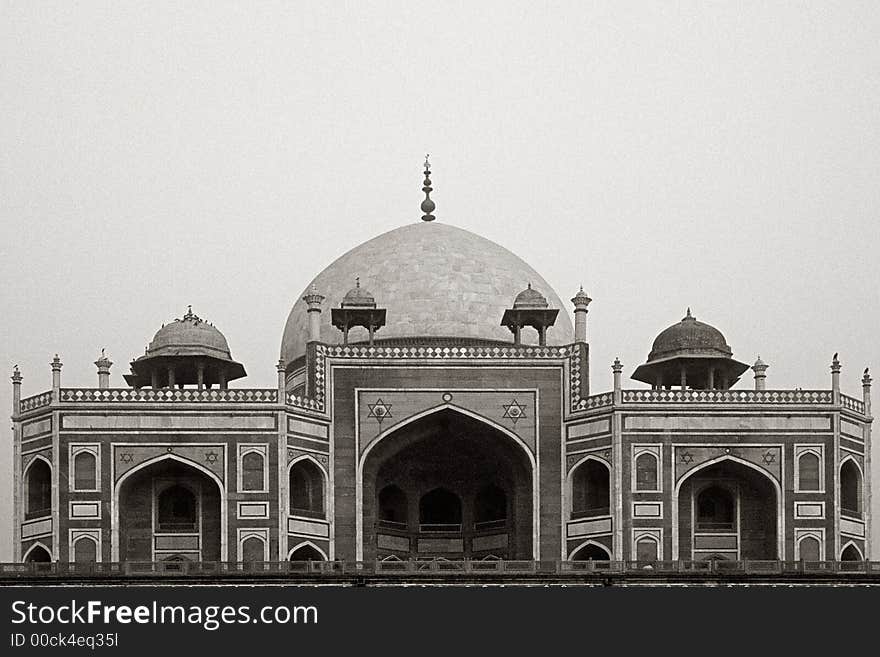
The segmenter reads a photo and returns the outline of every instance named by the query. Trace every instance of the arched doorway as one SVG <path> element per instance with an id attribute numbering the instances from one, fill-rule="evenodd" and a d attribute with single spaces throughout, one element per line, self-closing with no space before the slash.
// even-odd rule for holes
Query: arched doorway
<path id="1" fill-rule="evenodd" d="M 326 561 L 325 557 L 317 548 L 310 544 L 303 544 L 293 549 L 290 554 L 289 560 L 294 562 L 303 561 Z"/>
<path id="2" fill-rule="evenodd" d="M 607 561 L 611 560 L 611 554 L 605 547 L 593 542 L 589 542 L 578 548 L 570 557 L 570 561 Z"/>
<path id="3" fill-rule="evenodd" d="M 29 549 L 24 558 L 24 563 L 48 563 L 52 561 L 51 555 L 47 549 L 41 544 L 36 544 L 30 549 Z"/>
<path id="4" fill-rule="evenodd" d="M 851 459 L 847 459 L 841 466 L 840 471 L 840 492 L 841 514 L 856 518 L 862 518 L 862 491 L 861 472 L 855 461 Z"/>
<path id="5" fill-rule="evenodd" d="M 222 557 L 221 525 L 222 521 L 220 487 L 214 479 L 194 466 L 173 458 L 164 458 L 131 472 L 118 486 L 118 515 L 119 531 L 118 550 L 119 560 L 162 561 L 172 557 L 192 561 L 219 561 Z"/>
<path id="6" fill-rule="evenodd" d="M 385 436 L 369 450 L 362 464 L 362 514 L 363 558 L 380 560 L 392 555 L 405 559 L 481 559 L 489 555 L 510 559 L 531 559 L 534 552 L 533 519 L 533 467 L 527 451 L 516 438 L 488 423 L 463 412 L 446 408 L 416 419 Z"/>
<path id="7" fill-rule="evenodd" d="M 44 516 L 51 513 L 51 501 L 52 479 L 51 467 L 45 459 L 38 457 L 31 462 L 25 472 L 25 495 L 26 499 L 25 510 L 25 520 Z"/>
<path id="8" fill-rule="evenodd" d="M 728 457 L 693 471 L 678 485 L 677 506 L 676 545 L 679 559 L 701 561 L 708 559 L 739 560 L 745 559 L 774 560 L 779 558 L 778 532 L 779 510 L 778 490 L 769 475 L 748 464 Z"/>
<path id="9" fill-rule="evenodd" d="M 850 543 L 841 551 L 840 561 L 862 561 L 863 557 L 859 550 L 854 544 Z"/>

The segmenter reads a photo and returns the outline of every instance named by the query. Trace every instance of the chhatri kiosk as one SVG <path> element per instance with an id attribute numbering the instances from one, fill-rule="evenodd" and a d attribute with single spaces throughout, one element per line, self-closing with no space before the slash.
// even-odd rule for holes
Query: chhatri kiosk
<path id="1" fill-rule="evenodd" d="M 64 388 L 60 358 L 51 362 L 52 389 L 22 397 L 23 373 L 13 372 L 15 559 L 27 562 L 85 562 L 494 561 L 619 562 L 862 561 L 870 557 L 870 377 L 865 369 L 860 398 L 841 392 L 841 363 L 834 356 L 827 390 L 775 390 L 766 386 L 767 364 L 739 362 L 721 332 L 688 313 L 656 337 L 647 360 L 631 376 L 650 387 L 625 388 L 621 362 L 610 364 L 611 390 L 591 391 L 587 316 L 590 299 L 582 289 L 566 304 L 531 266 L 492 241 L 434 219 L 430 175 L 426 166 L 422 221 L 392 230 L 351 249 L 317 275 L 296 299 L 284 328 L 275 388 L 238 387 L 245 374 L 220 330 L 190 311 L 160 328 L 144 354 L 131 361 L 126 388 L 109 388 L 110 359 L 101 354 L 95 388 Z"/>

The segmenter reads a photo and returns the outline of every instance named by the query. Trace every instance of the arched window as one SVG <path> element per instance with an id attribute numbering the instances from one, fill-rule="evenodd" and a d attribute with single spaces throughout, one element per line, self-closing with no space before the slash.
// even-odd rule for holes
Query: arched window
<path id="1" fill-rule="evenodd" d="M 157 529 L 161 532 L 194 532 L 198 530 L 197 505 L 196 497 L 192 491 L 182 485 L 172 485 L 161 492 L 158 497 L 157 504 Z"/>
<path id="2" fill-rule="evenodd" d="M 93 563 L 97 561 L 97 542 L 90 538 L 84 537 L 76 540 L 73 545 L 73 561 L 77 563 Z"/>
<path id="3" fill-rule="evenodd" d="M 608 468 L 601 463 L 593 459 L 588 459 L 577 467 L 573 475 L 572 484 L 572 518 L 608 515 L 610 510 L 610 478 Z"/>
<path id="4" fill-rule="evenodd" d="M 261 491 L 265 490 L 264 466 L 264 458 L 262 454 L 254 451 L 248 451 L 242 458 L 242 490 L 249 491 Z"/>
<path id="5" fill-rule="evenodd" d="M 293 551 L 290 556 L 290 561 L 324 561 L 323 555 L 314 547 L 310 545 L 302 545 Z"/>
<path id="6" fill-rule="evenodd" d="M 801 561 L 809 561 L 814 562 L 820 560 L 821 548 L 819 540 L 816 537 L 808 536 L 799 541 L 798 545 L 799 553 L 799 557 Z"/>
<path id="7" fill-rule="evenodd" d="M 47 563 L 52 561 L 50 553 L 41 545 L 37 545 L 31 549 L 26 555 L 25 560 L 26 563 Z"/>
<path id="8" fill-rule="evenodd" d="M 851 458 L 841 466 L 840 475 L 840 494 L 841 512 L 846 515 L 860 518 L 862 514 L 862 496 L 861 473 L 855 462 Z"/>
<path id="9" fill-rule="evenodd" d="M 319 467 L 309 459 L 302 459 L 291 467 L 289 477 L 290 514 L 309 517 L 324 517 L 324 477 Z"/>
<path id="10" fill-rule="evenodd" d="M 574 561 L 609 561 L 611 558 L 610 553 L 605 549 L 594 543 L 589 543 L 579 549 L 572 555 L 571 560 Z"/>
<path id="11" fill-rule="evenodd" d="M 645 537 L 639 539 L 636 543 L 636 559 L 639 561 L 654 561 L 658 560 L 658 544 L 656 540 L 652 538 Z"/>
<path id="12" fill-rule="evenodd" d="M 850 544 L 842 551 L 840 559 L 842 561 L 862 561 L 863 557 L 858 550 L 853 544 Z"/>
<path id="13" fill-rule="evenodd" d="M 80 451 L 74 457 L 74 490 L 95 490 L 97 487 L 97 460 L 93 453 L 86 451 Z"/>
<path id="14" fill-rule="evenodd" d="M 31 518 L 46 515 L 51 511 L 51 468 L 44 459 L 35 459 L 27 470 L 26 481 L 27 500 L 26 507 L 26 517 Z"/>
<path id="15" fill-rule="evenodd" d="M 408 525 L 407 500 L 406 494 L 396 485 L 391 484 L 384 487 L 380 492 L 378 497 L 379 513 L 379 522 L 394 527 L 404 528 Z"/>
<path id="16" fill-rule="evenodd" d="M 262 562 L 266 560 L 265 555 L 265 542 L 259 537 L 252 536 L 245 539 L 242 544 L 242 548 L 241 561 L 247 563 L 258 562 Z"/>
<path id="17" fill-rule="evenodd" d="M 474 520 L 477 528 L 489 528 L 496 525 L 503 525 L 507 518 L 507 497 L 505 491 L 494 484 L 490 484 L 479 491 L 475 499 L 474 512 Z"/>
<path id="18" fill-rule="evenodd" d="M 428 492 L 420 499 L 419 508 L 420 527 L 421 531 L 461 531 L 462 512 L 461 501 L 457 495 L 444 488 L 437 488 Z"/>
<path id="19" fill-rule="evenodd" d="M 719 486 L 709 486 L 699 493 L 696 502 L 696 530 L 704 532 L 730 532 L 735 530 L 735 501 L 730 491 Z"/>
<path id="20" fill-rule="evenodd" d="M 820 479 L 820 459 L 818 455 L 812 452 L 805 452 L 798 459 L 798 490 L 803 491 L 817 491 L 821 490 Z"/>
<path id="21" fill-rule="evenodd" d="M 642 452 L 636 459 L 635 467 L 636 471 L 636 491 L 654 491 L 658 489 L 658 461 L 655 455 L 649 452 Z"/>

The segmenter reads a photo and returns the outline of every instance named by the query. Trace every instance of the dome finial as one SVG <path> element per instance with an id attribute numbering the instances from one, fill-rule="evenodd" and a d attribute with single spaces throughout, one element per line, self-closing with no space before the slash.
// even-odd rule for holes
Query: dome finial
<path id="1" fill-rule="evenodd" d="M 426 154 L 424 169 L 425 178 L 422 190 L 425 192 L 425 198 L 421 204 L 421 210 L 425 213 L 422 217 L 422 220 L 426 222 L 432 222 L 435 218 L 432 213 L 436 207 L 433 201 L 430 197 L 430 193 L 432 189 L 430 177 L 430 168 L 429 155 Z"/>
<path id="2" fill-rule="evenodd" d="M 688 306 L 686 313 L 686 315 L 685 319 L 693 319 L 693 316 L 691 312 L 691 308 L 689 307 Z"/>

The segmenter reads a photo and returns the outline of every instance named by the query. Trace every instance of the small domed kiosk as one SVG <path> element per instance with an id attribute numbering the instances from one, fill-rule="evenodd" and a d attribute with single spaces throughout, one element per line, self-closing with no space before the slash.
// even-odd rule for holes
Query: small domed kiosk
<path id="1" fill-rule="evenodd" d="M 633 374 L 632 378 L 652 385 L 654 389 L 668 389 L 678 385 L 683 389 L 729 389 L 750 366 L 732 359 L 732 351 L 721 332 L 711 325 L 698 321 L 688 307 L 686 316 L 679 322 L 662 331 L 655 339 L 646 363 L 638 367 Z"/>
<path id="2" fill-rule="evenodd" d="M 229 382 L 247 376 L 243 365 L 232 360 L 227 340 L 217 328 L 195 315 L 190 307 L 183 317 L 163 326 L 155 335 L 144 355 L 130 362 L 131 373 L 124 376 L 127 383 L 136 388 L 146 387 L 159 388 L 192 385 L 209 388 L 215 385 L 224 390 Z"/>

